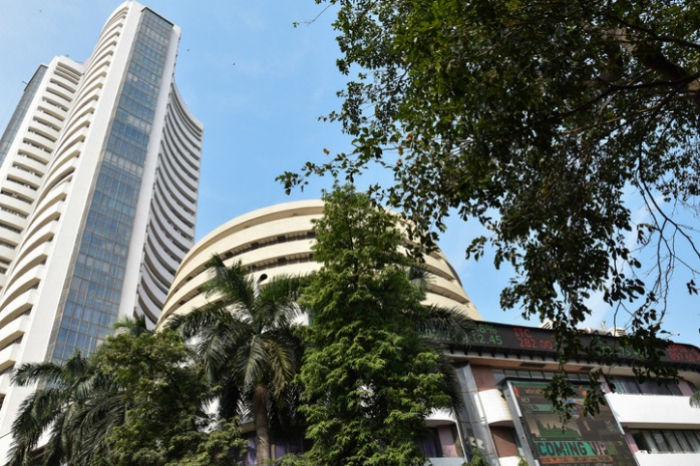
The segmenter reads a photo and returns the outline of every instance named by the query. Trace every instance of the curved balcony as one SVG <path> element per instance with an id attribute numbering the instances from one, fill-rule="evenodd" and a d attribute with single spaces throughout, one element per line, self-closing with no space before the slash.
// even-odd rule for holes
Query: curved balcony
<path id="1" fill-rule="evenodd" d="M 700 454 L 694 453 L 678 453 L 656 454 L 650 454 L 642 452 L 635 453 L 635 458 L 640 466 L 696 466 L 700 464 Z"/>
<path id="2" fill-rule="evenodd" d="M 22 218 L 22 217 L 18 215 L 8 211 L 0 209 L 0 222 L 13 228 L 20 230 L 24 230 L 27 222 L 26 218 Z"/>
<path id="3" fill-rule="evenodd" d="M 7 394 L 11 386 L 11 381 L 12 373 L 9 371 L 0 375 L 0 394 L 5 395 Z"/>
<path id="4" fill-rule="evenodd" d="M 6 286 L 2 298 L 2 308 L 0 308 L 0 322 L 4 321 L 6 317 L 8 309 L 14 308 L 16 303 L 20 305 L 25 304 L 22 295 L 26 293 L 39 284 L 44 277 L 44 266 L 38 266 L 31 269 L 11 283 Z"/>
<path id="5" fill-rule="evenodd" d="M 700 424 L 700 409 L 689 409 L 689 397 L 685 396 L 645 395 L 613 394 L 606 394 L 606 400 L 617 419 L 625 428 L 654 428 L 697 429 Z"/>
<path id="6" fill-rule="evenodd" d="M 0 325 L 5 325 L 23 313 L 30 309 L 35 305 L 37 298 L 37 292 L 35 289 L 31 289 L 16 298 L 10 303 L 7 304 L 0 312 Z"/>
<path id="7" fill-rule="evenodd" d="M 15 250 L 5 246 L 1 245 L 0 246 L 0 258 L 1 258 L 9 262 L 11 262 L 15 257 L 16 252 Z"/>
<path id="8" fill-rule="evenodd" d="M 437 410 L 433 410 L 430 414 L 426 419 L 426 425 L 431 426 L 444 425 L 453 424 L 457 424 L 457 419 L 453 410 L 449 409 L 441 409 Z"/>
<path id="9" fill-rule="evenodd" d="M 0 351 L 0 371 L 4 370 L 14 365 L 17 361 L 21 355 L 21 344 L 16 343 L 8 346 Z"/>
<path id="10" fill-rule="evenodd" d="M 488 390 L 480 391 L 479 395 L 483 409 L 487 424 L 491 426 L 508 426 L 513 424 L 513 418 L 507 403 L 501 391 L 497 389 L 490 389 Z"/>
<path id="11" fill-rule="evenodd" d="M 0 328 L 0 347 L 1 347 L 14 340 L 25 333 L 29 326 L 29 316 L 24 315 L 10 322 L 6 325 Z"/>

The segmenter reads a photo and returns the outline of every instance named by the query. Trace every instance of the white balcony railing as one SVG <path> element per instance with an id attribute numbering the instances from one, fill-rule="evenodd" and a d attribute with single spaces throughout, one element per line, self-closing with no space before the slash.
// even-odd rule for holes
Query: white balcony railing
<path id="1" fill-rule="evenodd" d="M 696 429 L 700 424 L 700 409 L 692 409 L 689 404 L 689 397 L 681 396 L 648 395 L 608 394 L 605 398 L 619 422 L 626 428 L 672 428 L 676 429 L 691 428 Z M 700 464 L 699 460 L 696 464 Z"/>
<path id="2" fill-rule="evenodd" d="M 639 465 L 640 466 L 696 466 L 700 464 L 700 454 L 694 453 L 676 453 L 656 454 L 641 452 L 639 452 L 634 455 Z"/>

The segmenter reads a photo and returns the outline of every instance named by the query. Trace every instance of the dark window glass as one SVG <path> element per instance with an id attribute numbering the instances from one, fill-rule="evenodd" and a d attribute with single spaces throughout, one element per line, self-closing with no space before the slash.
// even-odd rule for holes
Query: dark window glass
<path id="1" fill-rule="evenodd" d="M 657 447 L 659 453 L 666 453 L 670 451 L 668 444 L 665 439 L 663 434 L 659 431 L 652 431 L 652 435 L 654 442 Z"/>
<path id="2" fill-rule="evenodd" d="M 111 330 L 117 316 L 137 203 L 141 186 L 141 180 L 157 98 L 160 92 L 160 81 L 173 26 L 149 11 L 145 11 L 134 43 L 126 80 L 121 90 L 93 193 L 64 310 L 58 325 L 65 338 L 64 344 L 53 346 L 53 359 L 60 362 L 68 358 L 76 348 L 88 354 Z"/>
<path id="3" fill-rule="evenodd" d="M 700 431 L 684 430 L 638 430 L 630 431 L 639 450 L 648 451 L 652 453 L 700 453 Z"/>
<path id="4" fill-rule="evenodd" d="M 442 451 L 437 430 L 438 429 L 431 428 L 425 437 L 421 438 L 418 442 L 419 447 L 425 456 L 429 458 L 435 458 L 442 457 Z"/>

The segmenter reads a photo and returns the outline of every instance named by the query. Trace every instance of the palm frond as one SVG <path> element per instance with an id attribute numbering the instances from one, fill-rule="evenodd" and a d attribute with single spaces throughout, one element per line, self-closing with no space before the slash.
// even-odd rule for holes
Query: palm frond
<path id="1" fill-rule="evenodd" d="M 248 309 L 252 308 L 255 298 L 255 291 L 253 281 L 249 278 L 240 261 L 233 264 L 227 267 L 222 257 L 218 255 L 214 255 L 207 264 L 207 266 L 212 277 L 204 286 L 205 296 L 210 297 L 217 295 L 221 295 L 228 305 L 239 305 L 241 308 Z"/>
<path id="2" fill-rule="evenodd" d="M 68 436 L 64 429 L 68 412 L 64 410 L 51 425 L 50 433 L 48 442 L 42 449 L 41 459 L 44 466 L 62 466 L 70 453 L 68 444 L 71 440 Z"/>
<path id="3" fill-rule="evenodd" d="M 461 343 L 475 329 L 473 320 L 469 317 L 460 308 L 451 308 L 434 305 L 428 306 L 423 306 L 416 312 L 412 319 L 420 333 L 433 340 L 437 344 Z"/>
<path id="4" fill-rule="evenodd" d="M 254 335 L 246 345 L 240 347 L 237 352 L 237 357 L 238 363 L 236 371 L 240 374 L 244 389 L 246 392 L 255 386 L 261 384 L 268 369 L 268 356 L 265 350 L 264 342 L 260 335 Z"/>
<path id="5" fill-rule="evenodd" d="M 44 362 L 42 363 L 25 363 L 18 367 L 14 372 L 12 378 L 12 384 L 20 386 L 28 386 L 37 383 L 43 383 L 51 385 L 61 385 L 66 383 L 65 376 L 65 371 L 61 365 L 51 362 Z"/>
<path id="6" fill-rule="evenodd" d="M 690 404 L 691 406 L 696 408 L 700 408 L 700 390 L 696 390 L 690 398 Z"/>
<path id="7" fill-rule="evenodd" d="M 241 390 L 242 385 L 240 380 L 231 376 L 221 380 L 220 386 L 218 411 L 221 418 L 228 420 L 233 418 L 238 414 L 242 415 L 241 410 L 241 404 L 243 400 L 243 394 Z"/>
<path id="8" fill-rule="evenodd" d="M 268 385 L 272 394 L 275 398 L 280 399 L 281 395 L 286 387 L 287 383 L 290 383 L 296 372 L 295 356 L 293 348 L 274 338 L 270 335 L 266 335 L 261 338 L 261 342 L 268 361 L 267 366 L 270 379 Z"/>
<path id="9" fill-rule="evenodd" d="M 107 445 L 106 441 L 114 428 L 124 423 L 126 416 L 127 407 L 116 389 L 104 392 L 98 392 L 96 397 L 91 400 L 88 404 L 81 406 L 73 412 L 66 430 L 77 433 L 75 444 L 76 445 L 74 457 L 77 464 L 89 464 L 93 459 L 104 457 L 107 451 Z"/>
<path id="10" fill-rule="evenodd" d="M 143 334 L 154 334 L 153 330 L 148 328 L 148 326 L 145 315 L 141 315 L 134 318 L 126 317 L 115 322 L 113 326 L 116 332 L 124 331 L 136 337 L 137 337 Z"/>
<path id="11" fill-rule="evenodd" d="M 207 328 L 216 323 L 220 320 L 229 318 L 231 311 L 226 303 L 220 300 L 209 302 L 199 308 L 193 309 L 189 312 L 181 314 L 176 314 L 170 317 L 165 323 L 165 327 L 178 330 L 185 339 L 191 338 L 199 333 L 203 328 Z"/>
<path id="12" fill-rule="evenodd" d="M 10 448 L 10 466 L 24 466 L 32 458 L 39 441 L 44 433 L 58 418 L 65 400 L 61 390 L 55 389 L 42 389 L 34 392 L 23 401 L 13 422 L 12 429 L 14 441 Z"/>

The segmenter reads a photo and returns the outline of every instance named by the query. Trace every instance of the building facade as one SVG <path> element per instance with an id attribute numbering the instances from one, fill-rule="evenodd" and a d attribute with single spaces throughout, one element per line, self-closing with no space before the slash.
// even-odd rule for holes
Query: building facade
<path id="1" fill-rule="evenodd" d="M 544 388 L 558 370 L 554 332 L 550 330 L 484 322 L 479 322 L 469 342 L 452 353 L 457 368 L 463 395 L 464 409 L 457 415 L 465 444 L 479 448 L 489 464 L 496 466 L 518 466 L 524 459 L 530 466 L 550 464 L 573 466 L 585 464 L 627 466 L 688 466 L 700 464 L 700 410 L 689 405 L 690 397 L 700 384 L 700 349 L 690 345 L 670 344 L 662 358 L 665 364 L 677 366 L 680 377 L 679 383 L 659 384 L 653 377 L 642 382 L 635 377 L 631 365 L 636 356 L 629 351 L 619 352 L 619 358 L 614 366 L 603 366 L 582 356 L 580 360 L 570 361 L 564 366 L 569 380 L 578 393 L 569 401 L 573 418 L 564 426 L 544 394 Z M 589 373 L 600 368 L 604 371 L 600 382 L 604 392 L 606 405 L 594 417 L 582 415 L 583 396 L 589 385 Z M 619 340 L 614 331 L 581 334 L 583 341 L 594 338 L 612 349 L 619 349 Z"/>
<path id="2" fill-rule="evenodd" d="M 464 291 L 456 273 L 441 252 L 437 251 L 425 257 L 425 266 L 430 275 L 426 302 L 459 307 L 476 321 L 474 332 L 466 343 L 453 345 L 451 350 L 462 392 L 463 406 L 456 410 L 435 411 L 428 419 L 429 435 L 419 441 L 423 451 L 435 466 L 461 466 L 476 448 L 491 466 L 510 466 L 555 464 L 573 466 L 584 464 L 629 466 L 700 465 L 700 409 L 690 408 L 689 398 L 700 383 L 700 350 L 692 346 L 676 344 L 669 347 L 664 358 L 666 363 L 677 365 L 681 378 L 678 384 L 658 385 L 654 379 L 641 383 L 634 377 L 630 364 L 635 355 L 621 356 L 616 366 L 603 366 L 583 358 L 564 365 L 569 379 L 580 395 L 572 400 L 573 420 L 563 429 L 544 392 L 545 385 L 558 371 L 554 333 L 550 330 L 484 322 Z M 213 231 L 197 243 L 181 263 L 167 297 L 160 324 L 176 313 L 185 313 L 206 303 L 201 287 L 209 278 L 205 265 L 213 254 L 220 254 L 228 264 L 241 260 L 257 280 L 263 275 L 307 274 L 321 267 L 313 259 L 311 246 L 314 240 L 311 221 L 322 216 L 322 201 L 303 201 L 278 205 L 258 210 L 234 219 Z M 581 407 L 591 371 L 603 367 L 605 376 L 601 381 L 607 405 L 593 418 L 582 415 Z M 619 328 L 604 332 L 590 332 L 582 338 L 597 338 L 614 348 L 623 332 Z M 271 457 L 303 449 L 302 434 L 297 444 L 273 444 Z M 255 440 L 251 433 L 245 465 L 255 464 Z"/>
<path id="3" fill-rule="evenodd" d="M 210 278 L 206 269 L 206 264 L 214 254 L 221 255 L 228 264 L 239 261 L 257 278 L 263 274 L 271 278 L 277 275 L 305 275 L 320 268 L 320 264 L 314 261 L 311 247 L 314 241 L 313 220 L 322 217 L 324 203 L 318 199 L 280 204 L 248 213 L 230 221 L 203 237 L 184 258 L 178 270 L 167 297 L 160 320 L 164 320 L 174 313 L 182 313 L 206 304 L 206 297 L 200 292 L 203 284 Z M 424 267 L 429 275 L 426 296 L 427 303 L 460 308 L 473 319 L 481 321 L 481 317 L 464 290 L 456 272 L 439 250 L 424 256 Z"/>
<path id="4" fill-rule="evenodd" d="M 0 452 L 8 452 L 11 425 L 18 406 L 32 389 L 10 386 L 11 371 L 20 363 L 49 360 L 65 361 L 76 349 L 88 354 L 112 329 L 113 323 L 121 317 L 143 315 L 154 326 L 179 262 L 193 244 L 203 131 L 203 126 L 186 107 L 173 80 L 180 28 L 143 5 L 130 1 L 119 6 L 105 24 L 91 56 L 82 64 L 63 56 L 41 66 L 30 81 L 0 141 L 0 353 Z"/>
<path id="5" fill-rule="evenodd" d="M 253 211 L 230 221 L 208 234 L 197 243 L 182 261 L 167 297 L 160 320 L 159 325 L 175 314 L 188 312 L 205 304 L 208 298 L 202 293 L 202 287 L 210 278 L 206 264 L 214 254 L 219 254 L 228 265 L 240 261 L 250 272 L 257 282 L 264 276 L 271 278 L 278 275 L 302 275 L 310 273 L 320 268 L 320 264 L 313 259 L 312 246 L 315 240 L 312 221 L 322 216 L 324 203 L 318 200 L 285 203 Z M 428 274 L 426 303 L 458 308 L 475 320 L 482 320 L 480 315 L 463 289 L 456 272 L 439 250 L 424 256 L 424 267 Z M 433 413 L 428 421 L 430 435 L 420 443 L 423 450 L 435 465 L 458 466 L 464 462 L 464 453 L 459 439 L 457 419 L 452 411 L 446 410 Z M 275 458 L 287 453 L 300 451 L 303 447 L 303 435 L 299 435 L 298 442 L 273 442 L 271 457 Z M 255 439 L 252 433 L 248 436 L 248 447 L 244 465 L 255 464 Z"/>

